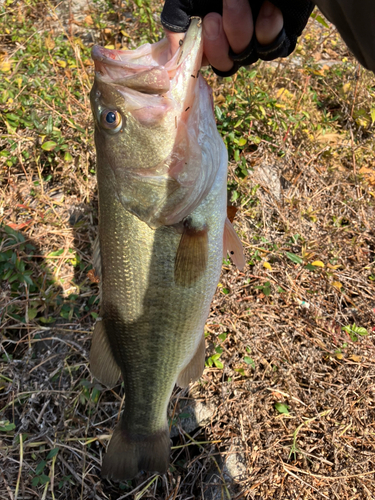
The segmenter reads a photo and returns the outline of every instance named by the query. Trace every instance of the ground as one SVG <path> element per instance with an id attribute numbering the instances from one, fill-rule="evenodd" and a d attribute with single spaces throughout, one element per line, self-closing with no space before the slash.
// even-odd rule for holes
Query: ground
<path id="1" fill-rule="evenodd" d="M 94 74 L 89 49 L 95 43 L 131 49 L 162 36 L 158 16 L 162 2 L 93 0 L 61 2 L 50 0 L 0 1 L 0 274 L 1 354 L 0 384 L 0 499 L 196 499 L 375 499 L 375 324 L 374 149 L 375 93 L 373 76 L 357 64 L 332 26 L 315 12 L 292 58 L 271 63 L 259 62 L 233 78 L 219 79 L 208 70 L 203 72 L 214 91 L 216 121 L 229 150 L 228 200 L 237 210 L 234 223 L 245 249 L 247 266 L 241 273 L 226 259 L 206 327 L 207 366 L 201 380 L 186 390 L 175 389 L 168 413 L 174 436 L 170 471 L 164 476 L 145 474 L 131 482 L 115 483 L 100 479 L 100 462 L 124 401 L 121 384 L 109 391 L 92 379 L 87 364 L 93 325 L 98 314 L 98 285 L 91 263 L 97 224 L 97 198 L 92 120 L 88 97 Z M 201 425 L 190 424 L 192 413 Z"/>

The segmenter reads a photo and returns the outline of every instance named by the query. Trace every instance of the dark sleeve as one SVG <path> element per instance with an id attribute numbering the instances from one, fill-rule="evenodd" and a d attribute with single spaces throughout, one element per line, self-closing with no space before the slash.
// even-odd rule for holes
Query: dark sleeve
<path id="1" fill-rule="evenodd" d="M 365 67 L 375 72 L 375 0 L 314 0 L 317 5 L 327 19 L 335 25 L 343 39 L 359 62 Z"/>

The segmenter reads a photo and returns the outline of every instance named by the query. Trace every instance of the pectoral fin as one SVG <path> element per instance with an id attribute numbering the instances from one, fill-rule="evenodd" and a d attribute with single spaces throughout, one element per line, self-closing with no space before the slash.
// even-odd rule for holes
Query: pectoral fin
<path id="1" fill-rule="evenodd" d="M 188 222 L 185 221 L 183 231 L 176 256 L 174 274 L 176 283 L 182 286 L 188 286 L 194 283 L 202 276 L 206 269 L 208 257 L 208 231 L 207 227 L 196 229 Z"/>
<path id="2" fill-rule="evenodd" d="M 205 364 L 205 339 L 203 335 L 201 340 L 195 353 L 193 357 L 186 367 L 182 370 L 177 379 L 176 383 L 179 387 L 184 388 L 188 386 L 190 382 L 198 380 L 201 376 L 203 372 Z"/>
<path id="3" fill-rule="evenodd" d="M 119 379 L 121 372 L 113 356 L 108 338 L 103 325 L 103 321 L 98 321 L 95 326 L 94 329 L 90 354 L 90 370 L 93 376 L 100 382 L 108 387 L 113 387 Z"/>
<path id="4" fill-rule="evenodd" d="M 245 259 L 242 244 L 233 227 L 229 219 L 226 218 L 224 229 L 224 243 L 223 247 L 224 259 L 228 252 L 233 262 L 239 270 L 243 269 L 245 265 Z"/>

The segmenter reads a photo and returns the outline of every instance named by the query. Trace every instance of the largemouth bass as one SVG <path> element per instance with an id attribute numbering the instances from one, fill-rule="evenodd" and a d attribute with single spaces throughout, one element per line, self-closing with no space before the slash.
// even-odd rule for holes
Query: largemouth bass
<path id="1" fill-rule="evenodd" d="M 125 390 L 125 403 L 121 419 L 112 436 L 102 467 L 102 476 L 118 480 L 131 479 L 141 470 L 164 473 L 168 470 L 170 450 L 167 408 L 174 384 L 184 387 L 201 376 L 205 362 L 204 326 L 220 275 L 224 245 L 240 268 L 244 265 L 242 247 L 226 215 L 227 199 L 227 151 L 215 125 L 211 91 L 199 72 L 202 56 L 202 41 L 200 20 L 193 19 L 181 47 L 173 59 L 167 61 L 167 40 L 151 45 L 147 44 L 134 51 L 120 51 L 94 47 L 95 79 L 90 96 L 95 123 L 95 142 L 97 154 L 97 175 L 99 194 L 99 214 L 98 249 L 93 262 L 101 281 L 101 318 L 95 325 L 90 356 L 91 373 L 104 384 L 112 387 L 122 373 Z"/>

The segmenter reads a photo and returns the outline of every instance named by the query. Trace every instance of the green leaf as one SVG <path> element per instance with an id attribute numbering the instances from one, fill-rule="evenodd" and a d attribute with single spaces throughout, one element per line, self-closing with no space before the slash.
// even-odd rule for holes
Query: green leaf
<path id="1" fill-rule="evenodd" d="M 42 473 L 44 469 L 44 468 L 46 465 L 46 461 L 43 460 L 37 465 L 35 473 L 38 475 Z"/>
<path id="2" fill-rule="evenodd" d="M 41 484 L 45 484 L 49 482 L 50 480 L 50 479 L 47 475 L 43 474 L 42 474 L 38 477 L 40 478 L 40 482 Z"/>
<path id="3" fill-rule="evenodd" d="M 16 427 L 14 423 L 10 423 L 7 419 L 7 421 L 4 421 L 0 422 L 0 432 L 6 432 L 14 430 L 15 428 Z"/>
<path id="4" fill-rule="evenodd" d="M 52 151 L 57 145 L 57 143 L 53 141 L 47 141 L 41 145 L 42 149 L 46 151 Z"/>
<path id="5" fill-rule="evenodd" d="M 352 329 L 356 332 L 355 333 L 361 336 L 365 336 L 368 335 L 368 331 L 363 327 L 356 327 Z"/>
<path id="6" fill-rule="evenodd" d="M 29 275 L 25 275 L 27 274 L 23 275 L 23 281 L 32 286 L 34 284 L 32 280 Z M 30 318 L 30 316 L 29 315 L 29 318 L 32 319 L 34 318 Z"/>
<path id="7" fill-rule="evenodd" d="M 237 200 L 239 196 L 239 193 L 238 192 L 234 190 L 232 193 L 231 200 L 233 202 Z"/>
<path id="8" fill-rule="evenodd" d="M 254 360 L 251 358 L 247 356 L 246 355 L 243 359 L 245 363 L 251 366 L 255 369 L 256 366 Z"/>
<path id="9" fill-rule="evenodd" d="M 274 406 L 277 411 L 282 414 L 289 414 L 288 405 L 281 403 L 276 403 Z"/>
<path id="10" fill-rule="evenodd" d="M 316 14 L 312 14 L 311 17 L 317 21 L 320 24 L 326 28 L 329 28 L 328 24 L 326 22 L 322 16 Z"/>
<path id="11" fill-rule="evenodd" d="M 263 292 L 265 296 L 269 296 L 271 293 L 271 286 L 270 282 L 266 282 L 263 287 Z"/>
<path id="12" fill-rule="evenodd" d="M 62 249 L 60 249 L 56 251 L 51 252 L 46 256 L 49 257 L 53 257 L 60 256 L 63 254 L 64 250 L 63 247 Z"/>
<path id="13" fill-rule="evenodd" d="M 223 333 L 218 335 L 218 339 L 222 342 L 224 342 L 225 341 L 227 337 L 227 333 Z"/>
<path id="14" fill-rule="evenodd" d="M 234 371 L 239 373 L 243 376 L 245 376 L 245 372 L 243 368 L 235 368 Z"/>
<path id="15" fill-rule="evenodd" d="M 7 119 L 14 121 L 18 123 L 19 119 L 19 117 L 13 113 L 7 113 L 6 116 Z"/>
<path id="16" fill-rule="evenodd" d="M 303 259 L 300 257 L 294 254 L 295 253 L 286 252 L 286 256 L 293 262 L 297 264 L 301 264 L 303 263 Z"/>
<path id="17" fill-rule="evenodd" d="M 48 119 L 47 120 L 46 130 L 46 134 L 51 134 L 53 130 L 53 120 L 52 115 L 49 115 Z"/>
<path id="18" fill-rule="evenodd" d="M 29 320 L 31 320 L 35 318 L 37 314 L 37 309 L 35 309 L 29 308 L 28 311 L 28 316 Z M 32 285 L 32 282 L 31 283 Z"/>
<path id="19" fill-rule="evenodd" d="M 214 363 L 217 368 L 222 369 L 224 368 L 222 367 L 224 367 L 222 362 L 218 360 L 214 360 Z"/>
<path id="20" fill-rule="evenodd" d="M 215 106 L 215 111 L 217 119 L 220 121 L 223 119 L 223 114 L 221 110 L 218 106 Z"/>
<path id="21" fill-rule="evenodd" d="M 241 137 L 238 142 L 239 147 L 240 146 L 243 146 L 247 144 L 247 140 L 245 138 Z"/>
<path id="22" fill-rule="evenodd" d="M 32 484 L 33 486 L 37 486 L 39 483 L 40 477 L 38 476 L 34 477 L 32 480 Z"/>
<path id="23" fill-rule="evenodd" d="M 52 458 L 58 454 L 59 450 L 59 449 L 60 448 L 56 447 L 52 449 L 51 449 L 47 456 L 47 460 L 51 459 Z"/>
<path id="24" fill-rule="evenodd" d="M 316 271 L 317 269 L 317 267 L 316 267 L 311 264 L 307 264 L 305 267 L 305 269 L 309 270 L 310 271 Z"/>
<path id="25" fill-rule="evenodd" d="M 56 318 L 54 318 L 50 316 L 51 317 L 44 318 L 46 317 L 42 317 L 38 318 L 39 321 L 43 323 L 48 324 L 56 321 Z"/>
<path id="26" fill-rule="evenodd" d="M 354 322 L 352 326 L 348 325 L 344 327 L 342 327 L 342 330 L 347 332 L 353 342 L 357 342 L 358 340 L 358 336 L 356 335 L 364 336 L 368 335 L 368 331 L 364 328 L 362 327 L 358 327 Z"/>
<path id="27" fill-rule="evenodd" d="M 64 155 L 64 161 L 69 162 L 71 162 L 73 159 L 71 155 L 67 150 Z"/>
<path id="28" fill-rule="evenodd" d="M 247 78 L 253 80 L 257 73 L 257 70 L 252 70 L 247 76 Z"/>

